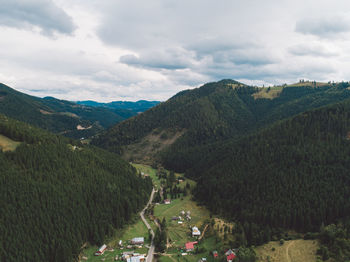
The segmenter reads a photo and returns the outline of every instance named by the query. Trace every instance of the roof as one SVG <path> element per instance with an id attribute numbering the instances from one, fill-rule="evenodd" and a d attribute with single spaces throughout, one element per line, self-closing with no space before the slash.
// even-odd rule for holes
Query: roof
<path id="1" fill-rule="evenodd" d="M 218 252 L 217 251 L 213 251 L 213 256 L 216 257 L 218 256 Z"/>
<path id="2" fill-rule="evenodd" d="M 101 246 L 98 251 L 101 252 L 102 252 L 107 248 L 107 244 L 106 246 L 105 244 Z"/>
<path id="3" fill-rule="evenodd" d="M 233 253 L 227 256 L 227 261 L 231 261 L 235 259 L 236 257 L 235 253 Z"/>
<path id="4" fill-rule="evenodd" d="M 144 242 L 144 237 L 136 237 L 132 239 L 132 242 Z"/>
<path id="5" fill-rule="evenodd" d="M 185 244 L 186 250 L 193 249 L 194 249 L 194 245 L 198 243 L 197 241 L 193 242 L 188 242 Z"/>
<path id="6" fill-rule="evenodd" d="M 140 255 L 142 256 L 134 256 L 127 259 L 127 262 L 140 262 L 141 259 L 144 259 L 144 256 Z"/>
<path id="7" fill-rule="evenodd" d="M 200 235 L 200 232 L 198 228 L 197 227 L 193 227 L 192 230 L 192 234 L 195 235 Z"/>

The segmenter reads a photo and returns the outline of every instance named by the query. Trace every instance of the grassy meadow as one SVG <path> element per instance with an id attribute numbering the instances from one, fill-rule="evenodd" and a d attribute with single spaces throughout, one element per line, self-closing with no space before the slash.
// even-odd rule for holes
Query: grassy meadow
<path id="1" fill-rule="evenodd" d="M 17 147 L 22 143 L 20 142 L 18 142 L 11 139 L 7 137 L 0 134 L 0 149 L 3 151 L 15 151 Z"/>

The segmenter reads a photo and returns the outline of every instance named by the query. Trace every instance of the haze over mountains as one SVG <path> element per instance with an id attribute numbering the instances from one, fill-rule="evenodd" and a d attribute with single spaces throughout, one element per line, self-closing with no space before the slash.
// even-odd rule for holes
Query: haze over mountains
<path id="1" fill-rule="evenodd" d="M 0 112 L 11 117 L 66 136 L 76 138 L 88 138 L 105 129 L 119 122 L 146 110 L 159 102 L 138 101 L 140 102 L 116 102 L 105 104 L 94 102 L 81 102 L 80 104 L 50 97 L 40 98 L 21 93 L 3 84 L 0 84 Z"/>

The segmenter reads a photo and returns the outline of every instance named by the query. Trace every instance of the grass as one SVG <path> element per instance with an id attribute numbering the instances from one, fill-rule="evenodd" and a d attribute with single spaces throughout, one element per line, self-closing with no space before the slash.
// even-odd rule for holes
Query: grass
<path id="1" fill-rule="evenodd" d="M 158 188 L 160 187 L 161 183 L 161 182 L 158 178 L 156 174 L 157 171 L 151 167 L 147 165 L 141 164 L 132 163 L 132 164 L 135 168 L 141 172 L 142 172 L 149 175 L 150 176 L 152 180 L 154 185 Z"/>
<path id="2" fill-rule="evenodd" d="M 169 236 L 174 246 L 178 247 L 182 247 L 186 242 L 195 240 L 191 236 L 191 227 L 194 226 L 201 227 L 204 223 L 209 217 L 209 212 L 206 208 L 199 206 L 193 201 L 192 201 L 190 196 L 185 196 L 182 201 L 180 198 L 172 200 L 170 205 L 166 205 L 164 204 L 156 205 L 154 209 L 154 215 L 161 220 L 165 218 L 167 223 L 168 231 Z M 191 212 L 191 221 L 183 221 L 183 224 L 178 224 L 178 222 L 171 219 L 174 216 L 179 216 L 182 210 Z"/>
<path id="3" fill-rule="evenodd" d="M 261 246 L 255 248 L 256 253 L 259 261 L 264 262 L 270 261 L 271 262 L 295 262 L 316 261 L 316 251 L 319 245 L 316 240 L 304 240 L 301 239 L 297 240 L 293 240 L 287 241 L 282 245 L 279 244 L 279 241 L 273 241 Z"/>
<path id="4" fill-rule="evenodd" d="M 115 234 L 110 239 L 105 242 L 109 247 L 113 247 L 114 251 L 107 251 L 101 256 L 94 256 L 94 253 L 98 250 L 99 246 L 89 246 L 80 254 L 88 258 L 87 262 L 88 261 L 101 261 L 104 259 L 103 261 L 114 261 L 115 256 L 120 254 L 125 251 L 129 251 L 129 249 L 125 249 L 121 250 L 118 246 L 119 240 L 123 240 L 123 245 L 126 246 L 128 241 L 135 237 L 145 237 L 145 245 L 150 243 L 148 231 L 146 227 L 143 223 L 141 219 L 137 219 L 135 223 L 128 225 L 124 228 L 120 230 L 116 230 Z M 148 250 L 144 245 L 142 248 L 135 248 L 135 252 L 142 254 L 147 254 Z M 84 261 L 83 259 L 79 261 Z"/>
<path id="5" fill-rule="evenodd" d="M 262 98 L 269 99 L 273 99 L 279 96 L 283 89 L 283 86 L 277 86 L 273 87 L 265 87 L 260 89 L 259 92 L 257 92 L 252 95 L 254 98 L 255 99 Z"/>
<path id="6" fill-rule="evenodd" d="M 2 149 L 2 151 L 15 151 L 17 147 L 22 143 L 20 142 L 18 142 L 11 139 L 5 136 L 1 135 L 0 136 L 0 149 Z"/>
<path id="7" fill-rule="evenodd" d="M 287 85 L 291 87 L 298 86 L 302 86 L 315 87 L 315 83 L 312 81 L 308 81 L 306 80 L 305 82 L 301 82 L 300 84 L 300 82 L 289 85 Z M 320 82 L 316 82 L 316 87 L 320 87 L 323 86 L 328 85 L 328 83 Z"/>

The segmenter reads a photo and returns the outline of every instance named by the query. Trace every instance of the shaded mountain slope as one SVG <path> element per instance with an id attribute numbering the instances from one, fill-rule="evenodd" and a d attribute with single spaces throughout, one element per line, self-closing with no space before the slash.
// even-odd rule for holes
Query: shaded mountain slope
<path id="1" fill-rule="evenodd" d="M 116 155 L 98 148 L 83 145 L 70 139 L 55 135 L 4 116 L 0 114 L 0 134 L 10 139 L 21 143 L 15 151 L 5 152 L 0 151 L 0 204 L 1 208 L 0 217 L 0 255 L 2 261 L 75 261 L 80 251 L 80 247 L 87 241 L 98 245 L 102 244 L 106 235 L 110 235 L 114 228 L 119 228 L 129 221 L 132 215 L 141 209 L 147 199 L 152 187 L 150 179 L 141 179 L 135 169 Z"/>
<path id="2" fill-rule="evenodd" d="M 207 155 L 207 160 L 213 160 L 209 164 L 197 167 L 196 172 L 192 173 L 197 179 L 196 198 L 207 205 L 213 212 L 219 213 L 242 224 L 246 233 L 247 239 L 250 244 L 260 244 L 269 240 L 272 228 L 295 229 L 301 231 L 318 231 L 322 223 L 327 224 L 333 223 L 339 219 L 350 216 L 350 205 L 348 200 L 350 195 L 350 143 L 349 139 L 350 129 L 350 99 L 344 102 L 303 113 L 293 118 L 280 122 L 253 135 L 247 136 L 235 141 L 227 141 L 225 146 Z"/>

